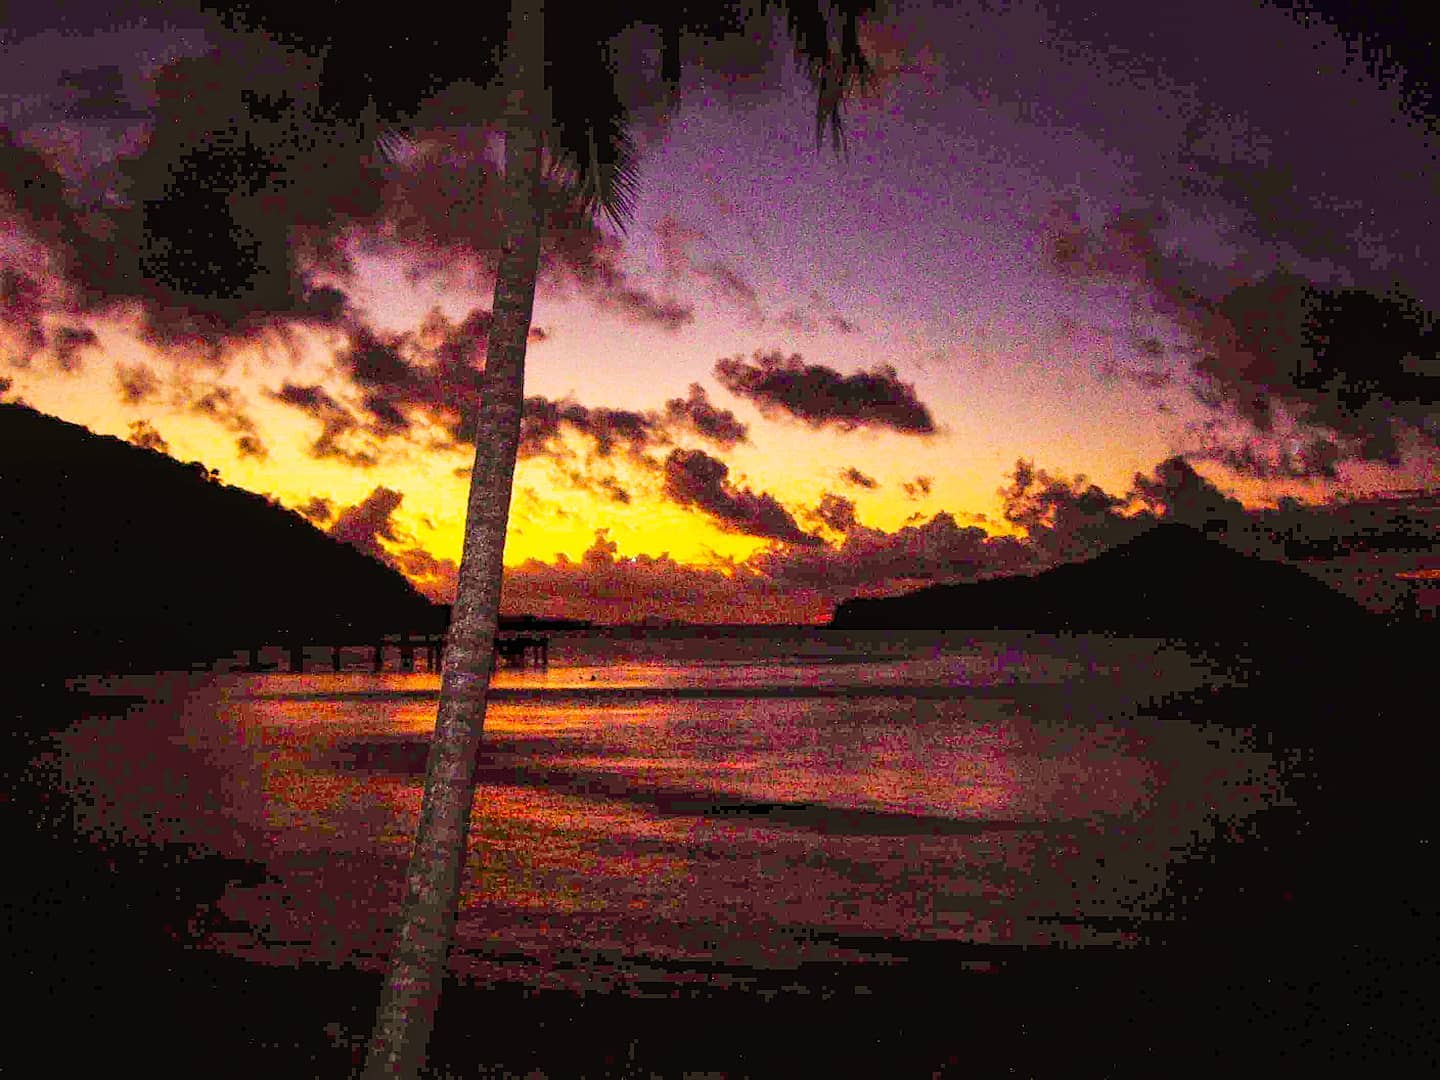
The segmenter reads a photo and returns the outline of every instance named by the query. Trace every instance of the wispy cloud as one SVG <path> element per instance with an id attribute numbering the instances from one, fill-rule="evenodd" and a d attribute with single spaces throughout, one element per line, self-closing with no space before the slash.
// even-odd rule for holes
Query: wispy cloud
<path id="1" fill-rule="evenodd" d="M 926 497 L 931 493 L 933 478 L 928 476 L 921 475 L 915 477 L 912 481 L 902 482 L 901 488 L 907 497 L 917 501 Z"/>
<path id="2" fill-rule="evenodd" d="M 878 487 L 878 481 L 854 467 L 849 467 L 841 474 L 841 478 L 846 484 L 863 489 L 872 490 Z"/>

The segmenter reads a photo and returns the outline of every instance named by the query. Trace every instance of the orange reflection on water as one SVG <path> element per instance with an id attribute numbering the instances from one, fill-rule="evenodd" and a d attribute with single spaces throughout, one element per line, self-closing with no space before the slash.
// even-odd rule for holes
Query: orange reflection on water
<path id="1" fill-rule="evenodd" d="M 528 979 L 552 971 L 556 949 L 622 953 L 630 964 L 687 957 L 782 966 L 830 954 L 845 935 L 977 941 L 1120 937 L 1089 925 L 1057 927 L 1046 919 L 1134 914 L 1162 894 L 1166 863 L 1219 812 L 1237 819 L 1276 800 L 1270 760 L 1183 725 L 1139 725 L 1119 697 L 1095 715 L 1073 720 L 1068 686 L 1045 680 L 1087 671 L 1110 695 L 1124 656 L 1088 668 L 1063 657 L 1002 658 L 996 654 L 903 657 L 875 664 L 697 664 L 673 662 L 617 663 L 606 684 L 656 689 L 658 696 L 584 697 L 598 664 L 517 673 L 496 685 L 519 693 L 492 703 L 487 717 L 458 935 L 457 966 L 486 977 L 515 977 L 514 958 L 529 957 Z M 236 853 L 265 860 L 277 882 L 231 894 L 228 911 L 255 929 L 226 938 L 226 946 L 253 955 L 306 954 L 369 964 L 384 953 L 416 821 L 438 681 L 432 676 L 317 675 L 232 677 L 185 713 L 186 739 L 224 776 L 227 815 L 250 846 Z M 894 696 L 806 697 L 775 689 L 846 683 L 895 686 Z M 961 678 L 989 690 L 950 696 L 905 695 L 904 685 L 952 685 Z M 695 699 L 658 693 L 673 686 L 726 688 L 723 695 Z M 1155 658 L 1146 654 L 1137 695 L 1153 693 Z M 1001 676 L 1022 669 L 1040 681 L 1009 686 Z"/>

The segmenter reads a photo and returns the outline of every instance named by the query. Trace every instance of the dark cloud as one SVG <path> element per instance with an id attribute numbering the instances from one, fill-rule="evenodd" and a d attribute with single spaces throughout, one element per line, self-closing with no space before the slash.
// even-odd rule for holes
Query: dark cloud
<path id="1" fill-rule="evenodd" d="M 817 507 L 807 515 L 835 532 L 842 534 L 848 533 L 856 524 L 856 507 L 853 501 L 826 491 Z"/>
<path id="2" fill-rule="evenodd" d="M 1157 359 L 1165 356 L 1167 351 L 1164 343 L 1154 336 L 1142 336 L 1136 335 L 1131 342 L 1139 352 L 1146 356 Z"/>
<path id="3" fill-rule="evenodd" d="M 1136 350 L 1146 359 L 1138 366 L 1112 358 L 1104 359 L 1099 366 L 1099 374 L 1103 380 L 1124 380 L 1149 391 L 1159 391 L 1171 387 L 1176 381 L 1175 373 L 1164 365 L 1163 360 L 1166 354 L 1164 346 L 1155 339 L 1151 338 L 1135 343 Z"/>
<path id="4" fill-rule="evenodd" d="M 240 457 L 264 460 L 268 458 L 268 450 L 264 444 L 258 436 L 248 434 L 240 436 L 236 439 L 236 449 Z"/>
<path id="5" fill-rule="evenodd" d="M 714 373 L 728 391 L 754 402 L 766 415 L 785 414 L 816 428 L 832 425 L 846 432 L 860 428 L 887 429 L 909 434 L 930 435 L 937 430 L 928 409 L 917 399 L 912 385 L 901 382 L 895 369 L 888 365 L 846 376 L 826 366 L 806 363 L 797 353 L 785 358 L 778 352 L 755 354 L 752 362 L 739 357 L 718 360 Z"/>
<path id="6" fill-rule="evenodd" d="M 1333 440 L 1321 435 L 1295 441 L 1291 444 L 1268 445 L 1256 439 L 1244 439 L 1235 444 L 1210 446 L 1190 456 L 1198 460 L 1214 461 L 1238 473 L 1262 480 L 1303 479 L 1334 479 L 1338 473 L 1338 465 L 1344 456 L 1342 448 Z"/>
<path id="7" fill-rule="evenodd" d="M 453 127 L 416 131 L 414 150 L 401 166 L 386 168 L 380 208 L 362 236 L 364 247 L 400 258 L 412 280 L 428 279 L 459 287 L 480 287 L 493 272 L 502 241 L 499 177 L 494 164 L 500 132 L 479 126 L 462 130 Z M 549 284 L 576 289 L 598 307 L 640 324 L 676 331 L 694 321 L 693 306 L 656 294 L 637 284 L 621 267 L 622 246 L 592 224 L 563 190 L 558 175 L 542 183 L 539 199 L 548 224 L 542 237 L 541 278 Z M 542 329 L 532 340 L 546 339 Z"/>
<path id="8" fill-rule="evenodd" d="M 133 445 L 165 454 L 169 454 L 169 446 L 166 441 L 148 420 L 141 419 L 130 423 L 128 441 Z"/>
<path id="9" fill-rule="evenodd" d="M 657 425 L 653 414 L 639 412 L 632 410 L 595 407 L 590 409 L 582 427 L 577 427 L 594 440 L 596 452 L 602 458 L 609 458 L 622 443 L 630 455 L 637 456 L 657 439 Z"/>
<path id="10" fill-rule="evenodd" d="M 1073 277 L 1122 282 L 1131 288 L 1136 302 L 1173 320 L 1189 338 L 1190 372 L 1196 396 L 1205 405 L 1238 418 L 1263 440 L 1292 423 L 1301 426 L 1300 449 L 1218 446 L 1201 451 L 1251 474 L 1329 476 L 1346 457 L 1398 464 L 1402 432 L 1408 430 L 1430 445 L 1440 445 L 1440 340 L 1435 314 L 1397 288 L 1382 293 L 1313 279 L 1286 269 L 1266 268 L 1237 283 L 1181 256 L 1158 239 L 1166 224 L 1162 214 L 1142 209 L 1117 215 L 1095 232 L 1073 220 L 1053 221 L 1047 243 L 1054 267 Z M 1154 389 L 1169 385 L 1174 373 L 1152 363 L 1166 350 L 1158 340 L 1142 339 L 1136 343 L 1153 361 L 1147 369 L 1122 373 Z"/>
<path id="11" fill-rule="evenodd" d="M 564 470 L 564 475 L 570 486 L 576 490 L 595 493 L 612 502 L 621 505 L 629 505 L 632 501 L 632 494 L 620 481 L 613 476 L 596 475 L 572 469 Z M 546 508 L 558 517 L 567 517 L 569 511 L 550 503 Z M 527 498 L 534 505 L 541 505 L 543 501 L 530 488 L 526 488 Z"/>
<path id="12" fill-rule="evenodd" d="M 366 326 L 353 324 L 348 329 L 347 342 L 336 355 L 337 365 L 346 370 L 363 390 L 361 406 L 372 430 L 382 436 L 408 433 L 411 424 L 401 405 L 428 396 L 418 369 L 401 355 L 400 348 L 408 335 L 383 336 Z M 440 402 L 425 402 L 436 406 Z"/>
<path id="13" fill-rule="evenodd" d="M 448 603 L 453 601 L 458 581 L 458 565 L 454 560 L 437 558 L 420 546 L 410 546 L 391 553 L 389 562 L 410 580 L 419 590 L 433 601 Z"/>
<path id="14" fill-rule="evenodd" d="M 659 246 L 661 261 L 666 280 L 673 283 L 682 280 L 692 273 L 694 263 L 693 248 L 709 239 L 708 234 L 696 227 L 686 224 L 667 214 L 661 217 L 654 227 L 654 237 Z"/>
<path id="15" fill-rule="evenodd" d="M 361 390 L 355 424 L 376 439 L 412 436 L 417 413 L 429 418 L 444 430 L 452 447 L 472 446 L 479 405 L 479 374 L 492 317 L 488 311 L 476 308 L 458 323 L 452 323 L 437 310 L 431 312 L 414 332 L 385 333 L 352 318 L 346 320 L 344 342 L 336 354 L 336 364 Z"/>
<path id="16" fill-rule="evenodd" d="M 321 422 L 321 433 L 309 449 L 310 456 L 318 460 L 336 459 L 357 467 L 368 468 L 378 464 L 378 459 L 372 448 L 354 446 L 352 437 L 361 426 L 352 412 L 318 385 L 303 386 L 286 381 L 279 390 L 270 394 L 273 399 L 302 411 Z"/>
<path id="17" fill-rule="evenodd" d="M 358 504 L 341 509 L 327 531 L 333 536 L 382 561 L 387 561 L 387 553 L 380 543 L 381 539 L 399 544 L 404 538 L 393 519 L 393 515 L 403 501 L 402 493 L 384 486 L 378 486 Z"/>
<path id="18" fill-rule="evenodd" d="M 151 369 L 145 365 L 139 363 L 131 365 L 121 363 L 116 365 L 116 377 L 123 402 L 128 405 L 142 404 L 159 396 L 160 382 Z"/>
<path id="19" fill-rule="evenodd" d="M 305 58 L 265 48 L 180 59 L 158 69 L 151 88 L 153 125 L 109 162 L 69 181 L 57 156 L 0 130 L 0 226 L 26 245 L 27 262 L 0 268 L 0 314 L 18 364 L 51 345 L 58 364 L 72 368 L 92 339 L 79 322 L 135 313 L 147 343 L 219 359 L 231 346 L 307 326 L 341 331 L 348 341 L 339 358 L 364 390 L 347 405 L 310 403 L 326 427 L 311 452 L 364 466 L 377 459 L 374 447 L 343 439 L 354 423 L 373 440 L 410 436 L 420 416 L 443 427 L 453 445 L 471 445 L 478 405 L 475 376 L 485 344 L 490 314 L 476 311 L 459 326 L 430 326 L 415 335 L 385 335 L 359 324 L 342 290 L 354 276 L 344 244 L 391 252 L 408 248 L 422 263 L 428 251 L 447 267 L 458 252 L 487 272 L 493 262 L 494 170 L 458 168 L 443 154 L 420 153 L 413 167 L 392 167 L 376 160 L 366 131 L 325 114 L 308 81 Z M 546 237 L 543 268 L 548 279 L 570 282 L 598 304 L 645 323 L 676 329 L 693 318 L 689 306 L 649 293 L 623 274 L 620 245 L 584 223 L 550 186 L 542 194 L 553 219 Z M 95 107 L 130 93 L 114 70 L 96 70 L 71 79 Z M 138 375 L 121 386 L 131 404 L 148 399 L 154 390 Z M 46 334 L 47 322 L 58 317 L 78 324 Z M 534 326 L 531 340 L 545 340 L 545 330 Z"/>
<path id="20" fill-rule="evenodd" d="M 442 139 L 427 131 L 416 132 L 413 151 L 402 162 L 383 169 L 382 204 L 376 227 L 362 237 L 367 249 L 399 258 L 411 280 L 427 279 L 456 286 L 479 287 L 486 276 L 493 274 L 502 241 L 499 177 L 487 154 L 491 134 L 483 130 L 448 132 Z"/>
<path id="21" fill-rule="evenodd" d="M 848 467 L 841 475 L 842 480 L 849 485 L 871 490 L 879 486 L 876 480 L 854 467 Z"/>
<path id="22" fill-rule="evenodd" d="M 773 580 L 789 587 L 809 589 L 836 600 L 855 593 L 872 594 L 894 592 L 929 582 L 971 580 L 1033 566 L 1037 561 L 1034 549 L 1010 537 L 993 538 L 980 528 L 959 526 L 952 515 L 941 512 L 927 522 L 906 525 L 892 533 L 866 528 L 851 521 L 840 546 L 800 548 L 757 553 L 748 564 Z"/>
<path id="23" fill-rule="evenodd" d="M 336 125 L 296 94 L 305 81 L 294 77 L 295 58 L 221 55 L 176 60 L 155 73 L 151 133 L 84 181 L 69 185 L 49 155 L 0 130 L 0 181 L 9 198 L 3 216 L 20 237 L 45 249 L 45 310 L 74 320 L 138 310 L 144 336 L 153 343 L 199 345 L 216 352 L 229 342 L 250 339 L 293 324 L 333 324 L 344 308 L 343 296 L 314 277 L 316 271 L 345 272 L 337 240 L 352 217 L 372 210 L 374 185 L 357 150 L 356 135 Z M 17 312 L 4 312 L 13 326 Z"/>
<path id="24" fill-rule="evenodd" d="M 691 383 L 687 398 L 674 398 L 666 402 L 665 417 L 672 427 L 686 428 L 722 449 L 731 449 L 738 444 L 747 441 L 748 429 L 731 411 L 719 408 L 711 403 L 703 387 L 697 383 Z"/>
<path id="25" fill-rule="evenodd" d="M 591 546 L 577 562 L 559 554 L 551 563 L 533 559 L 517 567 L 506 567 L 504 589 L 505 610 L 557 617 L 585 618 L 603 622 L 631 622 L 648 616 L 675 617 L 704 622 L 762 621 L 767 622 L 816 622 L 829 617 L 833 604 L 826 596 L 775 581 L 742 562 L 705 567 L 679 563 L 667 554 L 623 557 L 605 529 L 599 529 Z"/>
<path id="26" fill-rule="evenodd" d="M 241 436 L 256 436 L 256 426 L 248 414 L 243 399 L 233 388 L 217 384 L 198 388 L 182 383 L 182 394 L 189 396 L 189 411 L 207 418 Z"/>
<path id="27" fill-rule="evenodd" d="M 68 185 L 49 155 L 0 131 L 0 188 L 8 196 L 0 215 L 21 236 L 45 250 L 43 281 L 10 280 L 0 314 L 24 331 L 30 352 L 45 344 L 40 312 L 81 318 L 139 311 L 143 336 L 154 345 L 198 347 L 213 358 L 234 344 L 309 326 L 339 328 L 351 315 L 342 288 L 354 277 L 346 243 L 374 253 L 399 254 L 414 276 L 491 273 L 500 237 L 494 169 L 484 168 L 483 146 L 468 146 L 446 131 L 438 153 L 418 152 L 404 165 L 387 164 L 374 154 L 373 131 L 332 116 L 320 101 L 311 61 L 256 38 L 246 38 L 234 49 L 165 63 L 152 77 L 150 124 L 107 162 Z M 544 273 L 576 284 L 598 304 L 641 322 L 676 328 L 692 320 L 688 306 L 652 295 L 626 277 L 620 267 L 620 248 L 567 204 L 557 180 L 547 180 L 540 197 L 551 218 L 544 245 Z M 92 106 L 128 93 L 111 70 L 80 76 Z"/>
<path id="28" fill-rule="evenodd" d="M 168 454 L 171 445 L 163 439 L 150 420 L 131 420 L 130 427 L 130 445 L 141 446 L 145 449 L 152 449 L 160 454 Z"/>
<path id="29" fill-rule="evenodd" d="M 1164 254 L 1156 234 L 1168 223 L 1165 215 L 1153 207 L 1137 207 L 1115 213 L 1096 230 L 1086 225 L 1072 207 L 1058 205 L 1053 207 L 1044 232 L 1044 249 L 1052 267 L 1063 274 L 1076 278 L 1101 278 L 1154 287 L 1165 297 L 1175 298 L 1185 290 L 1170 260 Z"/>
<path id="30" fill-rule="evenodd" d="M 790 512 L 767 493 L 756 494 L 747 488 L 737 488 L 728 482 L 729 469 L 724 463 L 698 450 L 671 450 L 664 464 L 664 493 L 677 504 L 702 509 L 724 530 L 801 545 L 818 545 L 824 543 L 821 539 L 800 529 Z"/>
<path id="31" fill-rule="evenodd" d="M 1016 462 L 1011 485 L 1000 490 L 1006 522 L 1025 529 L 1028 542 L 1045 560 L 1068 561 L 1091 556 L 1137 534 L 1145 526 L 1153 522 L 1153 518 L 1128 516 L 1122 513 L 1128 499 L 1111 495 L 1098 486 L 1087 482 L 1083 475 L 1068 479 L 1035 468 L 1032 462 L 1022 459 Z"/>
<path id="32" fill-rule="evenodd" d="M 592 440 L 596 457 L 608 459 L 620 449 L 629 460 L 648 468 L 656 466 L 648 451 L 673 445 L 676 437 L 684 432 L 695 435 L 715 445 L 728 449 L 747 440 L 747 427 L 730 412 L 712 404 L 700 384 L 691 384 L 688 397 L 669 399 L 663 412 L 630 410 L 586 406 L 568 398 L 556 401 L 538 395 L 526 399 L 522 422 L 520 450 L 521 458 L 548 457 L 561 460 L 568 455 L 560 440 L 565 430 Z"/>
<path id="33" fill-rule="evenodd" d="M 1017 461 L 1009 486 L 1000 491 L 1006 521 L 1025 530 L 1028 543 L 1042 562 L 1067 561 L 1089 557 L 1130 539 L 1159 520 L 1176 521 L 1216 534 L 1238 535 L 1246 519 L 1243 506 L 1198 473 L 1184 457 L 1174 456 L 1159 463 L 1149 475 L 1136 473 L 1130 491 L 1116 496 L 1087 481 L 1083 475 L 1070 478 L 1053 475 L 1024 459 Z"/>
<path id="34" fill-rule="evenodd" d="M 763 321 L 763 310 L 759 303 L 758 294 L 753 285 L 735 268 L 719 260 L 714 260 L 695 265 L 695 274 L 712 285 L 715 292 L 755 318 Z"/>
<path id="35" fill-rule="evenodd" d="M 912 481 L 902 482 L 901 487 L 907 497 L 913 500 L 923 499 L 931 493 L 933 481 L 932 477 L 921 475 L 915 477 Z"/>
<path id="36" fill-rule="evenodd" d="M 72 374 L 82 367 L 81 354 L 84 350 L 98 346 L 99 340 L 94 331 L 86 327 L 60 326 L 51 335 L 50 346 L 56 366 L 62 371 Z"/>
<path id="37" fill-rule="evenodd" d="M 775 322 L 787 328 L 815 333 L 822 325 L 842 333 L 855 333 L 859 327 L 831 308 L 818 291 L 812 290 L 804 304 L 793 306 L 776 320 L 767 315 L 757 290 L 744 272 L 722 259 L 705 257 L 697 254 L 696 249 L 710 242 L 710 236 L 701 230 L 665 215 L 654 227 L 666 280 L 671 284 L 695 282 L 710 294 L 735 308 L 750 325 L 760 326 Z"/>
<path id="38" fill-rule="evenodd" d="M 661 297 L 631 283 L 618 268 L 618 259 L 598 258 L 591 264 L 570 268 L 570 274 L 590 300 L 603 310 L 614 312 L 634 323 L 654 326 L 671 331 L 677 331 L 695 321 L 693 305 Z"/>
<path id="39" fill-rule="evenodd" d="M 8 226 L 15 230 L 14 239 L 24 239 L 48 248 L 52 245 L 60 251 L 49 250 L 47 254 L 66 254 L 66 248 L 76 244 L 85 236 L 80 214 L 68 199 L 64 180 L 48 155 L 18 140 L 8 127 L 0 127 L 0 176 L 3 180 L 6 200 L 0 207 Z"/>
<path id="40" fill-rule="evenodd" d="M 299 513 L 317 524 L 327 524 L 334 516 L 334 506 L 330 499 L 317 496 L 313 496 L 307 503 L 298 508 Z"/>
<path id="41" fill-rule="evenodd" d="M 782 314 L 777 321 L 784 329 L 799 331 L 803 333 L 815 333 L 819 328 L 819 322 L 812 314 L 798 307 L 792 307 Z"/>
<path id="42" fill-rule="evenodd" d="M 59 81 L 61 86 L 71 91 L 72 95 L 64 107 L 66 118 L 76 121 L 142 119 L 149 115 L 133 100 L 120 67 L 107 64 L 89 68 L 62 72 Z"/>
<path id="43" fill-rule="evenodd" d="M 1189 194 L 1221 200 L 1257 239 L 1285 245 L 1307 259 L 1318 261 L 1343 260 L 1353 252 L 1360 223 L 1349 213 L 1317 214 L 1316 197 L 1320 193 L 1288 164 L 1229 158 L 1189 147 L 1181 152 L 1181 161 L 1187 168 L 1180 181 Z"/>
<path id="44" fill-rule="evenodd" d="M 603 477 L 594 482 L 609 496 L 613 502 L 624 505 L 631 504 L 632 498 L 628 490 L 613 477 Z"/>
<path id="45" fill-rule="evenodd" d="M 268 450 L 263 441 L 241 395 L 231 387 L 218 384 L 198 386 L 183 377 L 177 385 L 181 399 L 187 401 L 190 413 L 206 417 L 236 435 L 235 447 L 240 457 L 261 460 L 268 458 Z"/>
<path id="46" fill-rule="evenodd" d="M 1434 315 L 1403 294 L 1378 295 L 1360 290 L 1324 288 L 1285 273 L 1233 289 L 1207 310 L 1197 327 L 1204 349 L 1195 366 L 1215 402 L 1229 407 L 1263 433 L 1271 429 L 1277 404 L 1301 425 L 1332 431 L 1358 458 L 1398 462 L 1398 427 L 1407 427 L 1439 446 L 1440 340 Z"/>
<path id="47" fill-rule="evenodd" d="M 341 508 L 328 526 L 328 533 L 401 572 L 433 600 L 448 601 L 453 599 L 458 569 L 453 560 L 439 559 L 427 551 L 395 521 L 394 515 L 404 501 L 403 493 L 384 486 L 377 486 L 358 504 Z M 314 497 L 300 511 L 319 525 L 330 520 L 333 509 L 329 500 Z"/>
<path id="48" fill-rule="evenodd" d="M 43 321 L 46 306 L 42 286 L 36 277 L 12 267 L 0 267 L 0 324 L 10 331 L 16 341 L 19 351 L 11 355 L 10 362 L 16 366 L 27 366 L 34 355 L 46 347 L 48 340 Z M 0 128 L 0 169 L 4 168 L 4 131 Z"/>
<path id="49" fill-rule="evenodd" d="M 633 460 L 645 462 L 645 452 L 652 447 L 669 443 L 658 414 L 606 408 L 590 408 L 569 399 L 554 401 L 539 395 L 525 399 L 519 455 L 523 458 L 545 456 L 558 458 L 564 456 L 558 440 L 564 428 L 593 439 L 596 455 L 608 459 L 621 446 Z"/>
<path id="50" fill-rule="evenodd" d="M 1198 473 L 1183 457 L 1176 456 L 1167 459 L 1156 466 L 1151 475 L 1136 474 L 1133 486 L 1134 498 L 1152 514 L 1210 531 L 1225 531 L 1240 524 L 1245 516 L 1244 508 L 1238 501 L 1226 495 Z"/>
<path id="51" fill-rule="evenodd" d="M 137 281 L 116 283 L 146 304 L 151 337 L 161 342 L 248 339 L 288 324 L 334 325 L 344 311 L 343 298 L 318 277 L 350 272 L 339 241 L 349 223 L 379 209 L 376 176 L 362 154 L 363 135 L 326 115 L 306 83 L 302 57 L 235 50 L 176 61 L 155 75 L 156 120 L 144 152 L 119 163 L 131 200 L 131 214 L 118 223 L 133 245 Z"/>
<path id="52" fill-rule="evenodd" d="M 493 317 L 489 310 L 472 309 L 460 323 L 453 323 L 433 312 L 421 329 L 421 342 L 433 345 L 432 360 L 418 376 L 418 385 L 422 390 L 411 399 L 442 419 L 452 439 L 461 446 L 473 446 L 479 411 L 479 374 L 484 366 L 484 351 Z"/>

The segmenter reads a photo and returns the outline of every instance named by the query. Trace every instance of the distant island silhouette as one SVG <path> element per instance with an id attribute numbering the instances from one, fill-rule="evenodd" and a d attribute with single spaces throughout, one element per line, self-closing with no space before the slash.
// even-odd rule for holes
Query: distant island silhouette
<path id="1" fill-rule="evenodd" d="M 1036 574 L 1001 577 L 971 583 L 935 585 L 895 597 L 848 599 L 837 606 L 831 625 L 836 629 L 1029 630 L 1040 632 L 1090 632 L 1214 641 L 1270 641 L 1284 635 L 1299 643 L 1379 625 L 1380 620 L 1349 599 L 1294 567 L 1241 554 L 1184 524 L 1163 523 L 1087 561 L 1059 565 Z"/>
<path id="2" fill-rule="evenodd" d="M 432 604 L 395 571 L 264 497 L 223 484 L 199 462 L 187 464 L 14 404 L 0 404 L 0 547 L 5 562 L 0 594 L 0 666 L 63 668 L 69 671 L 145 670 L 219 656 L 252 642 L 278 643 L 298 638 L 359 643 L 385 632 L 444 630 L 449 608 Z"/>

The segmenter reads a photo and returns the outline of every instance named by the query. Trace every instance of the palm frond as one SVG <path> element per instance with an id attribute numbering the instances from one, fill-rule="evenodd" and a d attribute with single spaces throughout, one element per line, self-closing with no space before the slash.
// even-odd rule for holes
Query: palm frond
<path id="1" fill-rule="evenodd" d="M 792 44 L 795 62 L 809 79 L 816 94 L 816 139 L 820 143 L 828 126 L 835 151 L 846 153 L 846 145 L 842 111 L 844 102 L 856 93 L 869 88 L 873 84 L 874 70 L 859 41 L 859 19 L 877 9 L 875 0 L 763 0 L 761 10 L 780 9 Z"/>
<path id="2" fill-rule="evenodd" d="M 552 150 L 568 175 L 569 185 L 587 214 L 603 216 L 623 233 L 633 217 L 638 193 L 638 148 L 633 140 L 631 116 L 615 85 L 614 62 L 603 20 L 611 17 L 608 13 L 570 28 L 588 36 L 568 39 L 563 58 L 556 56 L 550 67 L 550 87 L 555 119 L 555 138 Z"/>
<path id="3" fill-rule="evenodd" d="M 629 222 L 633 220 L 639 188 L 638 150 L 626 124 L 611 135 L 608 160 L 602 159 L 599 144 L 592 139 L 590 157 L 586 173 L 589 186 L 582 186 L 581 193 L 587 212 L 603 214 L 622 233 L 626 231 Z"/>

